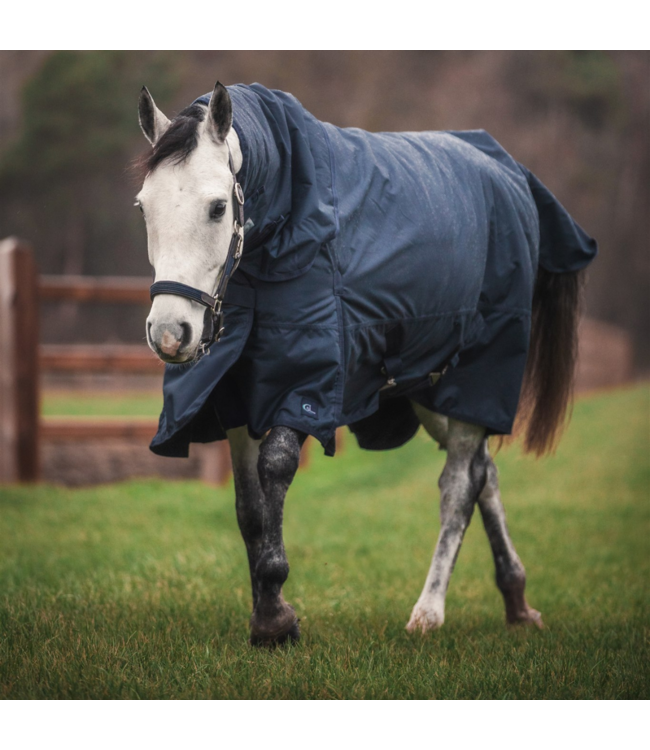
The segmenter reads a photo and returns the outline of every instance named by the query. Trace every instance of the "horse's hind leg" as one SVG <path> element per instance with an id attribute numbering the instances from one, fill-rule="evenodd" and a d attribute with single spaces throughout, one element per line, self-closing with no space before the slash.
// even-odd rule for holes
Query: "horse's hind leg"
<path id="1" fill-rule="evenodd" d="M 506 619 L 509 624 L 522 623 L 532 623 L 543 628 L 541 614 L 527 605 L 524 593 L 526 579 L 524 566 L 517 554 L 509 534 L 506 522 L 505 511 L 501 500 L 496 467 L 490 455 L 486 454 L 487 463 L 485 484 L 477 499 L 483 522 L 491 547 L 495 563 L 497 585 L 504 598 L 506 609 Z M 412 401 L 412 405 L 421 422 L 431 437 L 439 443 L 442 448 L 446 448 L 448 429 L 448 418 L 430 411 Z"/>
<path id="2" fill-rule="evenodd" d="M 449 582 L 465 532 L 470 522 L 474 507 L 486 480 L 487 454 L 484 428 L 449 419 L 446 438 L 447 460 L 439 482 L 441 493 L 441 529 L 431 565 L 423 590 L 413 610 L 407 627 L 409 631 L 420 630 L 424 632 L 441 626 L 444 621 L 445 597 Z"/>
<path id="3" fill-rule="evenodd" d="M 532 623 L 539 627 L 543 627 L 541 614 L 527 604 L 524 592 L 526 579 L 524 566 L 517 554 L 507 529 L 505 511 L 500 496 L 496 466 L 488 455 L 487 474 L 485 485 L 478 498 L 478 502 L 485 529 L 491 546 L 495 564 L 497 585 L 503 595 L 506 611 L 506 620 L 508 624 L 525 623 Z"/>

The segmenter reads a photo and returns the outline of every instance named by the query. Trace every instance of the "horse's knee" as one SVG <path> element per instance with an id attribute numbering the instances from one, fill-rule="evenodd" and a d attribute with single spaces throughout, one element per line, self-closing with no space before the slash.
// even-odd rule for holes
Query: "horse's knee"
<path id="1" fill-rule="evenodd" d="M 289 486 L 298 468 L 300 455 L 301 442 L 299 433 L 288 428 L 274 428 L 260 447 L 258 465 L 258 469 L 260 477 L 264 483 L 275 483 Z"/>

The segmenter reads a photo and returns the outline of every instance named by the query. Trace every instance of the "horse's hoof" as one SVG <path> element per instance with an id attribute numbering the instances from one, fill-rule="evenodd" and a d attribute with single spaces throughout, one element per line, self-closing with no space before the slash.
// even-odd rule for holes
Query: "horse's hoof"
<path id="1" fill-rule="evenodd" d="M 508 626 L 530 625 L 540 629 L 544 629 L 542 617 L 540 612 L 528 607 L 526 611 L 518 613 L 512 617 L 508 617 L 506 621 Z"/>
<path id="2" fill-rule="evenodd" d="M 275 647 L 289 643 L 297 643 L 300 638 L 300 631 L 299 620 L 297 617 L 289 628 L 283 632 L 272 632 L 256 633 L 252 631 L 249 641 L 250 645 L 257 647 L 275 648 Z"/>
<path id="3" fill-rule="evenodd" d="M 434 609 L 427 609 L 426 607 L 416 604 L 413 610 L 409 621 L 406 626 L 406 630 L 411 633 L 415 632 L 419 632 L 423 634 L 441 627 L 444 622 L 444 614 Z"/>

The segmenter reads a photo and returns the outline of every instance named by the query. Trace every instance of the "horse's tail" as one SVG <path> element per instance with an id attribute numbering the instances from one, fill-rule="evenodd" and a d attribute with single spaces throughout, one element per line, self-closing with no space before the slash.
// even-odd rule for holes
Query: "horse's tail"
<path id="1" fill-rule="evenodd" d="M 553 273 L 539 266 L 533 296 L 530 343 L 517 420 L 525 424 L 524 449 L 539 456 L 553 451 L 564 427 L 567 411 L 572 403 L 574 376 L 578 348 L 577 333 L 584 271 Z"/>

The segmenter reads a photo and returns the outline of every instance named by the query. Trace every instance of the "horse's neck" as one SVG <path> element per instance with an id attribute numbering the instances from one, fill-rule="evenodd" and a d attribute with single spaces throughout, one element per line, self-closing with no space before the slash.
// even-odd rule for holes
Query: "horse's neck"
<path id="1" fill-rule="evenodd" d="M 239 138 L 234 128 L 232 126 L 226 138 L 228 144 L 231 152 L 236 173 L 239 173 L 242 167 L 243 159 Z"/>

